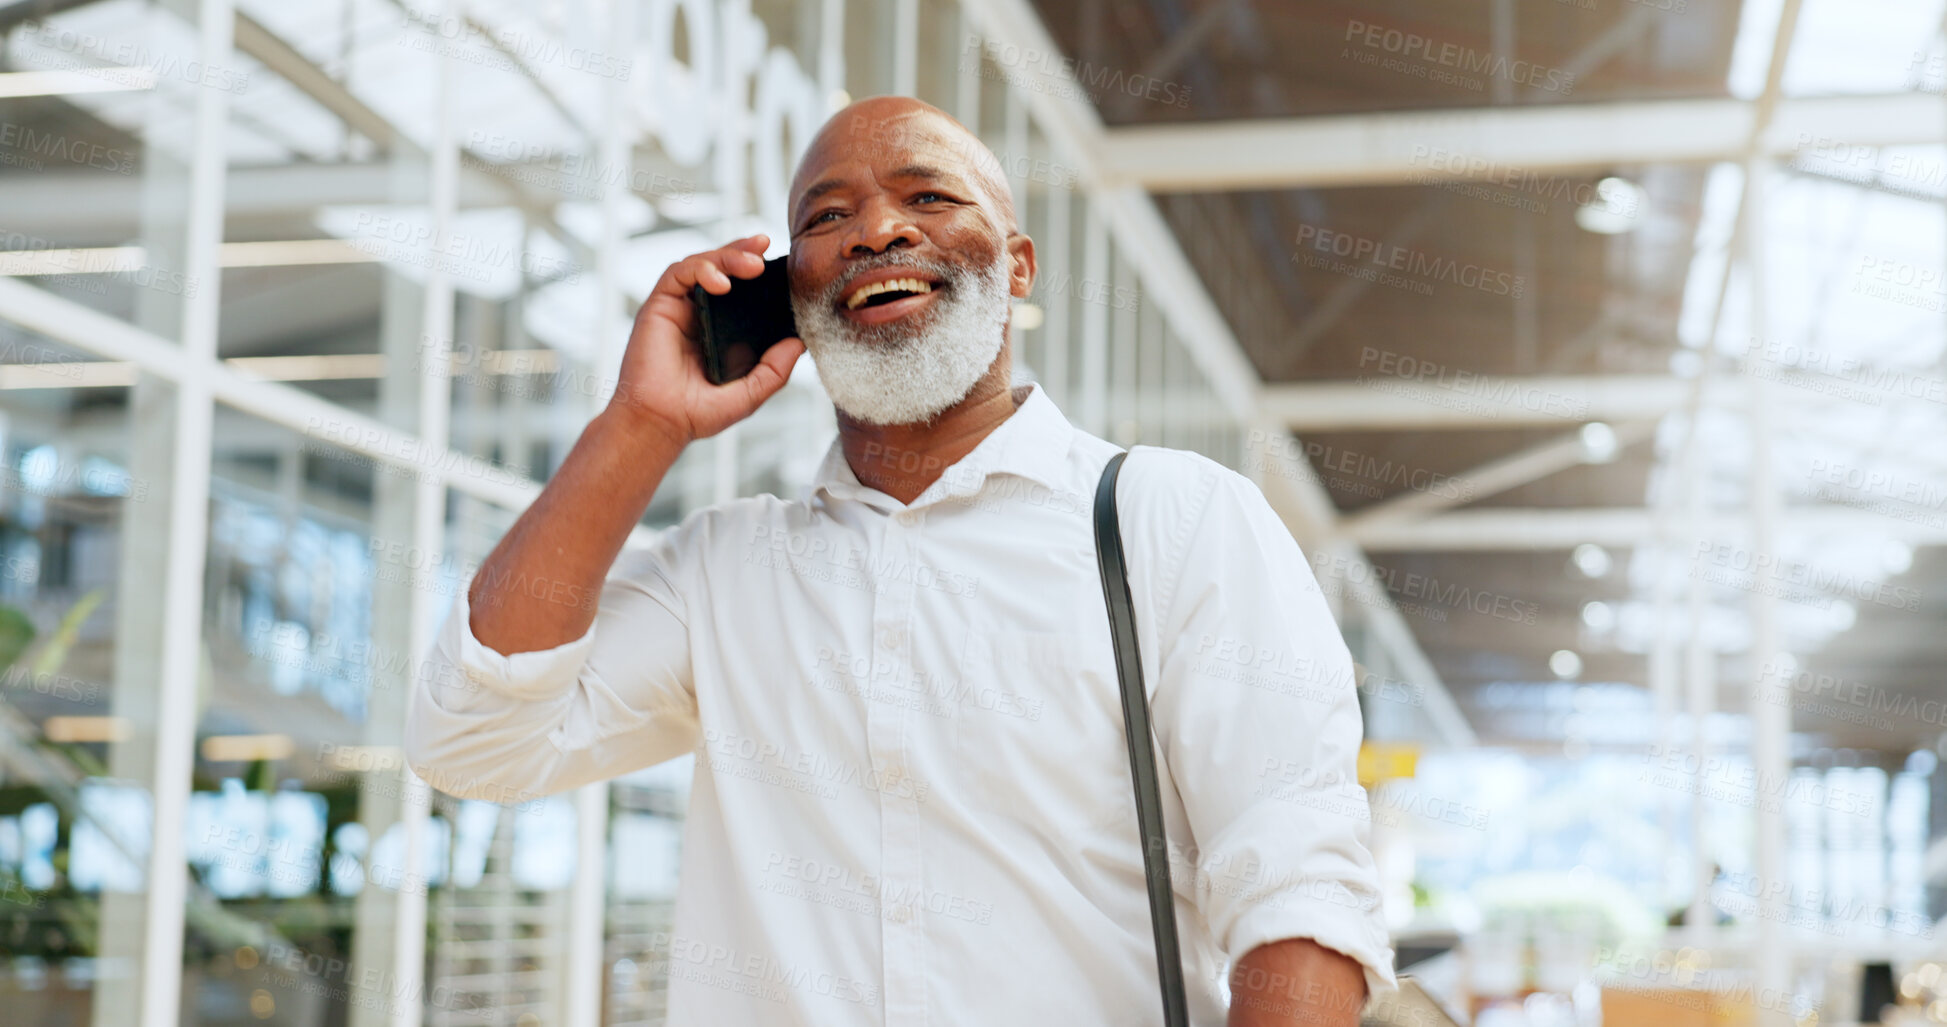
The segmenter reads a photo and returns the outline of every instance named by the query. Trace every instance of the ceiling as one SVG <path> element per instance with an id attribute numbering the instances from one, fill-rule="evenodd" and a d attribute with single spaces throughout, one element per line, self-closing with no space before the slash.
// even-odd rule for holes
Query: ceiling
<path id="1" fill-rule="evenodd" d="M 1699 239 L 1710 167 L 1697 164 L 1612 165 L 1542 172 L 1499 166 L 1473 178 L 1445 177 L 1432 157 L 1420 185 L 1169 192 L 1157 202 L 1265 383 L 1363 382 L 1379 396 L 1410 377 L 1664 375 L 1693 369 L 1698 347 L 1680 341 L 1687 297 L 1696 304 Z M 1097 75 L 1096 106 L 1114 128 L 1400 112 L 1721 99 L 1754 73 L 1738 55 L 1742 3 L 1619 4 L 1495 0 L 1435 5 L 1399 0 L 1300 3 L 1265 0 L 1146 0 L 1134 3 L 1040 1 L 1035 7 L 1084 82 Z M 1560 748 L 1570 708 L 1558 702 L 1550 655 L 1567 649 L 1582 658 L 1577 681 L 1624 683 L 1649 707 L 1649 638 L 1688 635 L 1681 593 L 1661 628 L 1642 555 L 1612 544 L 1607 573 L 1591 578 L 1571 557 L 1572 541 L 1541 548 L 1516 539 L 1501 549 L 1399 548 L 1371 554 L 1413 633 L 1484 741 Z M 1894 543 L 1884 564 L 1872 544 L 1887 523 L 1864 518 L 1842 532 L 1857 586 L 1827 574 L 1828 587 L 1789 591 L 1780 614 L 1804 690 L 1823 676 L 1861 685 L 1859 703 L 1827 703 L 1801 689 L 1793 720 L 1801 748 L 1853 747 L 1893 758 L 1938 739 L 1942 724 L 1884 714 L 1946 693 L 1947 639 L 1926 627 L 1946 617 L 1939 550 Z M 1309 428 L 1295 437 L 1341 516 L 1353 516 L 1415 492 L 1465 486 L 1476 470 L 1577 434 L 1581 417 L 1546 424 Z M 1860 342 L 1829 298 L 1851 287 L 1861 261 L 1903 243 L 1828 239 L 1867 192 L 1924 181 L 1932 198 L 1946 175 L 1889 183 L 1858 174 L 1773 220 L 1818 259 L 1776 275 L 1829 301 L 1782 321 L 1793 342 L 1812 351 L 1861 345 L 1865 361 L 1939 376 L 1943 325 L 1936 314 L 1902 324 L 1906 337 L 1928 339 L 1915 363 Z M 1909 5 L 1862 29 L 1867 12 L 1808 2 L 1783 79 L 1786 96 L 1923 89 L 1926 55 L 1939 50 L 1940 4 Z M 1942 425 L 1933 409 L 1902 422 L 1894 395 L 1849 404 L 1785 388 L 1776 462 L 1787 504 L 1873 506 L 1866 495 L 1821 491 L 1818 469 L 1887 460 L 1917 482 L 1947 482 L 1891 424 Z M 1674 415 L 1615 428 L 1624 445 L 1608 463 L 1576 463 L 1454 507 L 1521 511 L 1644 507 L 1668 490 L 1687 419 Z M 1749 588 L 1716 586 L 1711 590 L 1707 631 L 1727 654 L 1716 662 L 1718 710 L 1749 708 Z M 1709 459 L 1714 508 L 1736 518 L 1749 504 L 1748 438 L 1725 438 Z M 1611 176 L 1639 186 L 1627 232 L 1605 236 L 1580 227 L 1576 213 Z M 1921 504 L 1879 504 L 1947 525 L 1942 489 L 1920 486 Z M 1783 173 L 1800 182 L 1836 183 L 1832 161 L 1787 160 Z M 1394 254 L 1386 266 L 1424 269 L 1371 282 L 1358 253 Z M 1813 578 L 1822 541 L 1805 538 L 1787 561 Z M 1740 320 L 1741 280 L 1725 298 L 1724 327 Z M 1554 703 L 1553 731 L 1535 735 L 1534 714 Z M 1937 217 L 1938 203 L 1923 203 L 1888 217 Z M 1469 607 L 1474 593 L 1508 600 L 1484 614 Z M 1476 285 L 1439 271 L 1444 267 L 1477 268 Z M 1536 612 L 1532 624 L 1507 616 L 1508 607 Z M 1687 565 L 1693 575 L 1713 569 L 1708 555 Z M 1937 144 L 1915 160 L 1941 163 Z M 1877 154 L 1863 168 L 1894 166 Z"/>
<path id="2" fill-rule="evenodd" d="M 1675 162 L 1494 173 L 1488 180 L 1438 176 L 1430 159 L 1426 184 L 1178 191 L 1157 195 L 1158 208 L 1258 374 L 1266 384 L 1364 383 L 1377 401 L 1406 379 L 1690 374 L 1705 346 L 1687 335 L 1701 310 L 1721 353 L 1743 328 L 1741 285 L 1723 294 L 1699 243 L 1715 214 L 1711 166 Z M 1739 93 L 1743 5 L 1732 1 L 1608 4 L 1579 0 L 1293 2 L 1288 0 L 1041 0 L 1036 8 L 1112 128 L 1409 112 L 1722 99 Z M 1783 389 L 1775 476 L 1788 504 L 1879 510 L 1840 533 L 1797 538 L 1787 561 L 1824 568 L 1825 557 L 1913 600 L 1905 609 L 1833 583 L 1783 602 L 1786 636 L 1803 672 L 1863 683 L 1893 699 L 1947 697 L 1933 669 L 1947 664 L 1939 548 L 1890 549 L 1880 528 L 1943 514 L 1947 472 L 1917 440 L 1945 436 L 1939 407 L 1886 391 L 1868 404 L 1813 387 Z M 1569 542 L 1541 547 L 1518 540 L 1498 547 L 1394 546 L 1372 553 L 1408 626 L 1485 742 L 1537 745 L 1533 715 L 1567 716 L 1551 654 L 1579 653 L 1581 683 L 1623 685 L 1646 706 L 1650 639 L 1688 634 L 1682 601 L 1659 622 L 1642 546 L 1607 544 L 1608 569 L 1592 576 Z M 1776 216 L 1777 334 L 1815 352 L 1863 353 L 1874 364 L 1938 375 L 1947 329 L 1936 311 L 1856 295 L 1861 265 L 1912 246 L 1899 225 L 1930 231 L 1941 205 L 1911 192 L 1947 191 L 1947 178 L 1864 182 L 1827 165 L 1787 162 Z M 391 88 L 325 102 L 245 57 L 267 88 L 238 114 L 250 153 L 234 157 L 233 192 L 282 200 L 232 210 L 231 240 L 314 236 L 321 192 L 280 176 L 378 161 L 421 131 Z M 1573 414 L 1519 424 L 1311 427 L 1294 439 L 1342 518 L 1444 487 L 1465 488 L 1499 460 L 1588 437 Z M 384 277 L 374 264 L 332 268 L 237 268 L 224 275 L 223 355 L 370 352 Z M 1832 2 L 1808 3 L 1785 79 L 1794 96 L 1932 86 L 1899 76 L 1938 49 L 1939 2 L 1888 6 L 1850 21 Z M 1647 509 L 1671 495 L 1689 419 L 1676 414 L 1610 424 L 1616 451 L 1473 496 L 1455 508 L 1478 510 Z M 22 197 L 42 178 L 0 166 L 0 208 L 9 222 L 63 246 L 115 245 L 135 235 L 134 175 L 71 173 L 64 187 L 93 189 L 85 202 Z M 5 100 L 6 120 L 144 155 L 143 113 L 64 100 Z M 1808 703 L 1794 715 L 1804 743 L 1898 753 L 1933 741 L 1942 727 Z M 1750 586 L 1713 587 L 1705 627 L 1726 656 L 1717 662 L 1718 709 L 1747 706 Z M 1722 417 L 1705 419 L 1712 510 L 1743 517 L 1750 485 L 1748 442 L 1732 399 Z M 279 38 L 322 65 L 356 41 L 330 19 L 268 4 L 242 4 Z M 1599 235 L 1577 220 L 1609 178 L 1633 183 L 1625 232 Z M 1832 488 L 1814 469 L 1859 467 L 1920 484 L 1919 500 Z M 539 95 L 473 99 L 537 136 L 563 131 Z M 541 188 L 470 172 L 464 186 L 497 203 L 548 200 Z M 401 139 L 357 141 L 337 120 L 360 105 L 401 125 Z M 306 384 L 342 403 L 370 399 L 371 381 Z M 72 10 L 73 17 L 127 16 L 129 0 L 104 0 Z M 112 290 L 89 303 L 134 318 L 133 295 Z M 1391 255 L 1379 281 L 1340 250 Z M 346 174 L 314 181 L 356 192 Z M 1947 251 L 1914 259 L 1946 267 Z M 1919 154 L 1947 166 L 1937 144 Z M 587 145 L 569 129 L 561 146 Z"/>

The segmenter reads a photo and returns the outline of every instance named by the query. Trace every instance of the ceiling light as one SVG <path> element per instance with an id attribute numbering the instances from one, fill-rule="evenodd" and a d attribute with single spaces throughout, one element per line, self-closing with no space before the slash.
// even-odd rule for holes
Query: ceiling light
<path id="1" fill-rule="evenodd" d="M 255 378 L 273 381 L 309 381 L 383 378 L 385 361 L 383 354 L 326 354 L 228 358 L 224 364 Z"/>
<path id="2" fill-rule="evenodd" d="M 125 387 L 133 385 L 136 379 L 136 367 L 133 363 L 114 361 L 78 361 L 11 364 L 0 365 L 0 390 L 103 387 Z"/>
<path id="3" fill-rule="evenodd" d="M 140 246 L 120 246 L 116 247 L 31 249 L 14 251 L 0 251 L 0 276 L 30 276 L 127 272 L 141 269 L 145 262 L 145 249 Z"/>
<path id="4" fill-rule="evenodd" d="M 402 748 L 395 746 L 338 745 L 329 747 L 321 747 L 321 761 L 331 770 L 367 772 L 395 769 L 405 766 Z"/>
<path id="5" fill-rule="evenodd" d="M 1599 181 L 1590 200 L 1577 209 L 1575 217 L 1577 224 L 1585 230 L 1599 234 L 1621 234 L 1636 227 L 1638 215 L 1646 199 L 1645 191 L 1633 183 L 1619 177 L 1608 177 Z"/>
<path id="6" fill-rule="evenodd" d="M 1604 422 L 1596 421 L 1584 424 L 1580 431 L 1580 439 L 1583 451 L 1583 460 L 1588 463 L 1608 463 L 1615 459 L 1621 447 L 1614 429 Z"/>
<path id="7" fill-rule="evenodd" d="M 295 744 L 290 736 L 282 734 L 258 734 L 250 735 L 206 736 L 201 745 L 202 758 L 209 762 L 252 762 L 258 760 L 287 759 L 295 750 Z"/>
<path id="8" fill-rule="evenodd" d="M 309 240 L 281 240 L 222 243 L 219 253 L 219 263 L 225 267 L 289 266 L 377 262 L 380 258 L 341 239 L 313 239 Z"/>
<path id="9" fill-rule="evenodd" d="M 477 359 L 481 370 L 490 374 L 515 375 L 556 373 L 560 366 L 560 353 L 551 349 L 526 349 L 522 350 L 503 350 L 480 353 Z M 463 373 L 460 367 L 463 357 L 457 354 L 454 358 L 456 376 Z"/>
<path id="10" fill-rule="evenodd" d="M 112 273 L 139 271 L 148 264 L 145 247 L 133 245 L 89 248 L 58 248 L 0 251 L 0 276 L 25 276 Z M 383 258 L 340 239 L 314 239 L 223 243 L 218 250 L 218 264 L 223 267 L 299 266 L 380 262 Z"/>
<path id="11" fill-rule="evenodd" d="M 1613 630 L 1617 622 L 1616 612 L 1609 604 L 1601 601 L 1592 601 L 1582 606 L 1581 619 L 1584 625 L 1593 631 L 1603 633 Z"/>
<path id="12" fill-rule="evenodd" d="M 129 737 L 130 722 L 125 718 L 112 716 L 54 716 L 46 719 L 42 726 L 43 735 L 48 741 L 58 743 L 118 742 Z"/>
<path id="13" fill-rule="evenodd" d="M 1564 649 L 1556 651 L 1549 657 L 1548 664 L 1551 671 L 1560 679 L 1569 680 L 1579 677 L 1583 668 L 1583 662 L 1579 655 L 1573 651 Z"/>
<path id="14" fill-rule="evenodd" d="M 1611 570 L 1612 560 L 1606 550 L 1595 544 L 1586 543 L 1576 547 L 1572 554 L 1572 562 L 1582 574 L 1590 578 L 1602 578 Z"/>
<path id="15" fill-rule="evenodd" d="M 1912 567 L 1913 549 L 1909 544 L 1897 539 L 1885 541 L 1881 550 L 1882 566 L 1887 574 L 1904 574 Z"/>
<path id="16" fill-rule="evenodd" d="M 0 73 L 0 98 L 16 98 L 70 95 L 88 93 L 146 90 L 154 88 L 158 76 L 154 68 L 113 67 L 107 68 L 31 71 Z"/>

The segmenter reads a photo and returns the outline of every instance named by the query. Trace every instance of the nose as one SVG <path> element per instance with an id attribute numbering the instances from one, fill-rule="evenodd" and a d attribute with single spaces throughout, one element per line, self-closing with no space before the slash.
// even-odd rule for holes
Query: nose
<path id="1" fill-rule="evenodd" d="M 865 204 L 856 221 L 856 235 L 846 248 L 846 256 L 854 258 L 872 256 L 896 247 L 913 248 L 920 244 L 921 237 L 918 227 L 899 206 L 882 199 L 875 199 Z"/>

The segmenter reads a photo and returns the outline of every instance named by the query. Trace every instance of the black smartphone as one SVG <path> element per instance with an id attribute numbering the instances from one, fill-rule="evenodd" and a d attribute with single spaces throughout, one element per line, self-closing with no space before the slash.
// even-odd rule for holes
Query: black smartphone
<path id="1" fill-rule="evenodd" d="M 697 285 L 692 288 L 691 297 L 697 313 L 702 364 L 708 381 L 718 385 L 748 375 L 769 347 L 785 338 L 797 336 L 784 255 L 767 260 L 763 271 L 757 279 L 732 279 L 732 288 L 725 295 L 712 295 Z"/>

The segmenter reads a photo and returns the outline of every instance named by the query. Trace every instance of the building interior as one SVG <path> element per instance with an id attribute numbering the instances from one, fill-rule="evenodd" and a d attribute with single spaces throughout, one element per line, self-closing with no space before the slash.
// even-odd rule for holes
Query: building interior
<path id="1" fill-rule="evenodd" d="M 1102 439 L 1196 451 L 1250 477 L 1303 549 L 1358 665 L 1371 837 L 1397 960 L 1456 1022 L 1492 1027 L 1768 1027 L 1947 1020 L 1940 917 L 1947 914 L 1947 175 L 1947 0 L 544 0 L 0 0 L 0 1008 L 7 1023 L 140 1027 L 664 1024 L 668 936 L 691 772 L 688 758 L 564 795 L 500 804 L 444 795 L 405 768 L 400 741 L 407 695 L 453 598 L 609 396 L 633 313 L 671 261 L 761 231 L 783 252 L 789 175 L 819 124 L 856 97 L 917 95 L 967 124 L 1001 160 L 1042 272 L 1010 323 L 1015 372 Z M 637 531 L 641 543 L 695 510 L 742 495 L 803 493 L 837 428 L 810 361 L 751 420 L 686 450 Z"/>

